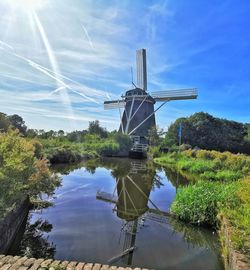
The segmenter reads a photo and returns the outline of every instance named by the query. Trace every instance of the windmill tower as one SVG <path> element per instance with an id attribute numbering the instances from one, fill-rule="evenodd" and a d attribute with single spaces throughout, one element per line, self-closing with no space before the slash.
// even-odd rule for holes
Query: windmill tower
<path id="1" fill-rule="evenodd" d="M 136 51 L 137 79 L 137 86 L 130 90 L 126 91 L 125 95 L 122 95 L 120 100 L 104 101 L 104 109 L 119 109 L 121 122 L 119 131 L 132 137 L 135 145 L 142 146 L 147 144 L 147 140 L 148 132 L 151 127 L 155 127 L 155 113 L 169 101 L 177 100 L 196 99 L 198 95 L 197 88 L 162 91 L 147 93 L 147 74 L 146 53 L 146 49 L 140 49 Z M 162 103 L 155 109 L 154 105 L 157 101 Z M 123 114 L 120 109 L 124 109 Z"/>

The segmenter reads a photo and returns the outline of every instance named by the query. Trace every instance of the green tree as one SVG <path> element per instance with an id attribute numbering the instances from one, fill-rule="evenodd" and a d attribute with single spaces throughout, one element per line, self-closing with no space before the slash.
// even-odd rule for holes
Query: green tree
<path id="1" fill-rule="evenodd" d="M 38 135 L 38 131 L 35 129 L 27 129 L 26 134 L 26 136 L 30 138 L 34 138 Z"/>
<path id="2" fill-rule="evenodd" d="M 83 142 L 84 140 L 84 136 L 87 132 L 84 130 L 82 131 L 73 131 L 67 134 L 67 139 L 72 142 Z"/>
<path id="3" fill-rule="evenodd" d="M 147 138 L 149 142 L 150 147 L 151 146 L 159 146 L 162 140 L 161 136 L 165 133 L 164 132 L 163 129 L 161 129 L 158 127 L 153 126 L 149 129 Z"/>
<path id="4" fill-rule="evenodd" d="M 250 142 L 250 124 L 248 123 L 246 124 L 245 125 L 245 126 L 247 130 L 247 134 L 245 138 L 246 140 Z"/>
<path id="5" fill-rule="evenodd" d="M 100 126 L 100 122 L 97 120 L 89 122 L 88 132 L 91 134 L 95 134 L 100 135 L 101 138 L 107 138 L 108 134 L 108 133 L 104 128 Z"/>
<path id="6" fill-rule="evenodd" d="M 64 131 L 63 130 L 59 130 L 57 133 L 59 137 L 63 137 L 64 135 Z"/>
<path id="7" fill-rule="evenodd" d="M 22 117 L 16 114 L 13 115 L 9 116 L 8 115 L 9 122 L 10 120 L 11 125 L 14 129 L 18 129 L 22 134 L 26 134 L 27 129 L 27 125 L 26 127 L 25 122 Z"/>
<path id="8" fill-rule="evenodd" d="M 0 132 L 6 132 L 10 126 L 11 124 L 6 114 L 0 112 Z"/>
<path id="9" fill-rule="evenodd" d="M 182 124 L 182 143 L 189 144 L 193 147 L 197 146 L 203 149 L 223 151 L 240 152 L 248 153 L 248 144 L 245 138 L 247 134 L 247 129 L 246 125 L 234 121 L 230 121 L 225 119 L 216 118 L 207 113 L 201 112 L 186 118 L 180 118 L 175 121 L 169 128 L 165 138 L 165 142 L 168 146 L 172 146 L 174 144 L 178 145 L 178 129 L 181 122 Z"/>

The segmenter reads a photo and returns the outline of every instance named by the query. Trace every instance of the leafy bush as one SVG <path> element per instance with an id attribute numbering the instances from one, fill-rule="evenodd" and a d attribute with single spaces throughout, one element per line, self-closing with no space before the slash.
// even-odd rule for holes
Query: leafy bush
<path id="1" fill-rule="evenodd" d="M 70 149 L 65 148 L 59 149 L 61 148 L 53 150 L 53 153 L 49 154 L 47 157 L 50 161 L 52 164 L 63 163 L 69 163 L 81 161 L 82 157 L 81 154 Z"/>
<path id="2" fill-rule="evenodd" d="M 131 149 L 132 145 L 132 141 L 130 137 L 131 136 L 129 136 L 125 134 L 120 133 L 117 133 L 114 135 L 114 139 L 117 144 L 118 142 L 119 148 L 119 150 L 122 151 L 129 151 Z"/>
<path id="3" fill-rule="evenodd" d="M 179 150 L 181 151 L 185 151 L 193 148 L 192 147 L 190 144 L 182 144 L 179 146 Z"/>
<path id="4" fill-rule="evenodd" d="M 36 148 L 31 142 L 21 136 L 17 130 L 15 131 L 9 130 L 8 132 L 0 134 L 0 187 L 1 185 L 0 194 L 0 211 L 7 208 L 6 204 L 11 205 L 20 198 L 22 198 L 28 195 L 33 196 L 43 193 L 52 194 L 55 187 L 59 185 L 60 182 L 58 178 L 49 171 L 48 163 L 46 159 L 36 159 Z"/>
<path id="5" fill-rule="evenodd" d="M 97 152 L 101 154 L 100 155 L 108 156 L 112 156 L 113 155 L 119 151 L 119 144 L 109 141 L 105 142 L 104 142 L 98 147 Z"/>
<path id="6" fill-rule="evenodd" d="M 152 146 L 149 148 L 148 155 L 150 158 L 155 158 L 160 156 L 159 147 L 160 146 Z"/>

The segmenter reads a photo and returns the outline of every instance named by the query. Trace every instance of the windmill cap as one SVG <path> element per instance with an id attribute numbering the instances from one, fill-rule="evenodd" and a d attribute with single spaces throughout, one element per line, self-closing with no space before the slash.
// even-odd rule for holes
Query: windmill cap
<path id="1" fill-rule="evenodd" d="M 147 95 L 147 92 L 140 88 L 133 88 L 135 89 L 131 89 L 127 91 L 126 90 L 125 96 L 140 95 Z"/>
<path id="2" fill-rule="evenodd" d="M 136 87 L 136 88 L 126 91 L 125 96 L 121 96 L 126 100 L 130 100 L 134 97 L 136 97 L 136 101 L 137 99 L 142 100 L 147 96 L 147 97 L 145 101 L 146 102 L 150 102 L 154 104 L 155 104 L 155 100 L 144 90 L 140 88 Z"/>

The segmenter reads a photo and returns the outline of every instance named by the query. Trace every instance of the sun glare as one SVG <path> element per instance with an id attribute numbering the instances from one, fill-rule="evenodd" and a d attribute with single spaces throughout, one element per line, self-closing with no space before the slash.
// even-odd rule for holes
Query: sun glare
<path id="1" fill-rule="evenodd" d="M 6 3 L 12 7 L 16 9 L 22 9 L 24 11 L 34 11 L 43 8 L 46 4 L 47 1 L 45 0 L 7 0 Z"/>

